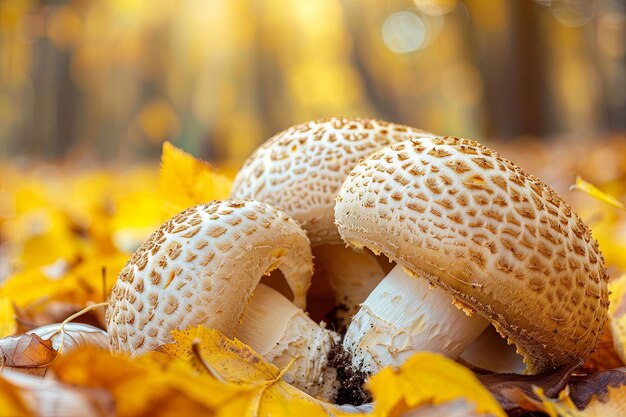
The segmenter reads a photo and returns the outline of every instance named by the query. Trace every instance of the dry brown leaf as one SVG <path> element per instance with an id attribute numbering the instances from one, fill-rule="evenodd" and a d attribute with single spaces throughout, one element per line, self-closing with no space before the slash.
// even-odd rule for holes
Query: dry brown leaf
<path id="1" fill-rule="evenodd" d="M 597 398 L 593 398 L 587 407 L 581 412 L 581 417 L 597 417 L 620 416 L 626 416 L 626 385 L 619 387 L 609 387 L 607 397 L 601 401 Z"/>
<path id="2" fill-rule="evenodd" d="M 57 351 L 53 348 L 52 341 L 43 339 L 36 334 L 23 334 L 15 336 L 11 336 L 0 339 L 0 352 L 5 366 L 24 368 L 36 368 L 48 365 L 57 357 Z"/>
<path id="3" fill-rule="evenodd" d="M 482 375 L 481 379 L 492 392 L 511 416 L 517 416 L 529 411 L 538 411 L 547 412 L 544 406 L 546 401 L 553 402 L 564 401 L 565 396 L 568 403 L 581 409 L 587 406 L 593 398 L 602 400 L 606 397 L 609 390 L 618 387 L 626 387 L 626 368 L 598 372 L 590 375 L 582 375 L 570 376 L 572 370 L 563 370 L 532 376 L 528 376 L 508 374 L 494 374 L 485 379 Z"/>
<path id="4" fill-rule="evenodd" d="M 582 376 L 574 375 L 569 382 L 569 395 L 573 402 L 580 408 L 585 408 L 592 398 L 596 397 L 603 401 L 610 387 L 615 387 L 626 386 L 626 367 L 620 368 L 598 372 L 593 374 Z"/>
<path id="5" fill-rule="evenodd" d="M 524 407 L 525 410 L 541 412 L 546 414 L 550 417 L 616 417 L 626 415 L 626 385 L 622 385 L 617 387 L 609 387 L 602 399 L 594 396 L 586 407 L 579 407 L 571 400 L 569 390 L 562 391 L 556 399 L 548 398 L 541 388 L 534 388 L 534 398 L 519 389 L 514 389 L 509 392 L 509 396 Z"/>
<path id="6" fill-rule="evenodd" d="M 36 334 L 45 340 L 50 340 L 54 349 L 58 351 L 60 355 L 65 355 L 82 347 L 89 346 L 105 349 L 109 349 L 109 345 L 107 333 L 102 329 L 89 325 L 81 323 L 70 323 L 64 324 L 62 333 L 59 331 L 62 323 L 56 323 L 40 327 L 29 331 L 28 334 Z"/>
<path id="7" fill-rule="evenodd" d="M 569 380 L 572 374 L 581 364 L 577 363 L 570 366 L 537 375 L 504 374 L 492 373 L 477 374 L 479 380 L 494 396 L 503 408 L 509 413 L 513 411 L 518 410 L 520 406 L 509 394 L 511 390 L 518 390 L 527 394 L 532 395 L 534 386 L 542 388 L 549 396 L 555 396 L 566 387 Z"/>
<path id="8" fill-rule="evenodd" d="M 106 333 L 101 329 L 89 325 L 78 323 L 68 323 L 63 326 L 63 331 L 60 330 L 62 323 L 57 323 L 37 328 L 23 334 L 0 339 L 0 351 L 4 366 L 13 370 L 39 376 L 43 376 L 46 372 L 46 368 L 60 355 L 64 355 L 85 346 L 93 346 L 108 349 L 108 339 Z"/>

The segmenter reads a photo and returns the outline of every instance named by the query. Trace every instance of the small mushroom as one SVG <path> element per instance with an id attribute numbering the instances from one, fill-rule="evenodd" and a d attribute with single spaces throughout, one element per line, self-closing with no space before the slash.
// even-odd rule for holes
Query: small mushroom
<path id="1" fill-rule="evenodd" d="M 388 145 L 410 139 L 433 136 L 427 132 L 400 125 L 373 119 L 349 118 L 338 117 L 309 122 L 294 126 L 272 137 L 253 153 L 241 169 L 235 179 L 231 194 L 231 198 L 242 198 L 263 201 L 280 208 L 299 222 L 306 231 L 311 242 L 316 263 L 316 269 L 325 275 L 334 294 L 335 304 L 343 306 L 345 310 L 338 310 L 338 321 L 345 326 L 361 303 L 385 275 L 387 267 L 380 264 L 371 253 L 362 251 L 355 252 L 342 242 L 334 224 L 333 208 L 336 195 L 347 175 L 359 161 L 374 151 Z M 316 278 L 312 292 L 316 290 Z"/>
<path id="2" fill-rule="evenodd" d="M 594 349 L 607 317 L 607 276 L 602 255 L 587 226 L 553 190 L 534 177 L 488 148 L 470 140 L 448 137 L 415 139 L 384 148 L 367 158 L 352 171 L 339 192 L 335 209 L 336 224 L 343 240 L 357 248 L 365 246 L 375 253 L 384 253 L 397 265 L 366 299 L 347 331 L 343 347 L 352 353 L 354 366 L 372 373 L 386 365 L 399 365 L 416 350 L 433 350 L 455 359 L 490 322 L 523 358 L 527 373 L 533 374 L 586 358 Z"/>
<path id="3" fill-rule="evenodd" d="M 188 209 L 162 225 L 135 253 L 120 273 L 111 293 L 106 318 L 111 350 L 136 354 L 155 349 L 160 345 L 173 342 L 170 331 L 200 325 L 219 330 L 228 337 L 232 337 L 241 318 L 247 301 L 263 275 L 276 268 L 281 270 L 292 291 L 295 305 L 303 309 L 312 273 L 312 257 L 308 240 L 304 232 L 295 221 L 273 206 L 253 201 L 217 201 Z"/>

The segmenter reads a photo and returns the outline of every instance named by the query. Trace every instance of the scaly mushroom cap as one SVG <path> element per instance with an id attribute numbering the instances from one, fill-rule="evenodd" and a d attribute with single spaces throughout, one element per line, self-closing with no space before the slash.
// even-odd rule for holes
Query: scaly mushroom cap
<path id="1" fill-rule="evenodd" d="M 294 304 L 303 309 L 312 273 L 312 258 L 308 237 L 296 222 L 275 207 L 255 201 L 216 201 L 188 209 L 162 225 L 134 254 L 120 274 L 111 294 L 107 311 L 107 326 L 112 350 L 135 354 L 150 350 L 172 341 L 169 331 L 200 325 L 219 330 L 230 338 L 249 298 L 262 276 L 275 268 L 281 270 L 294 295 Z"/>
<path id="2" fill-rule="evenodd" d="M 486 317 L 502 335 L 517 346 L 518 352 L 524 356 L 528 373 L 537 373 L 587 356 L 595 347 L 607 316 L 607 276 L 600 251 L 588 228 L 553 190 L 492 150 L 473 141 L 447 137 L 416 139 L 382 149 L 359 164 L 351 173 L 339 192 L 335 209 L 336 223 L 343 240 L 356 247 L 366 246 L 375 252 L 381 252 L 418 276 L 447 291 L 459 302 Z"/>
<path id="3" fill-rule="evenodd" d="M 434 135 L 409 127 L 373 119 L 349 118 L 329 118 L 293 126 L 269 139 L 251 155 L 236 176 L 231 193 L 231 198 L 241 198 L 263 201 L 280 208 L 299 222 L 306 231 L 313 247 L 324 244 L 342 244 L 334 224 L 333 206 L 336 195 L 347 175 L 360 160 L 381 147 L 411 139 Z"/>

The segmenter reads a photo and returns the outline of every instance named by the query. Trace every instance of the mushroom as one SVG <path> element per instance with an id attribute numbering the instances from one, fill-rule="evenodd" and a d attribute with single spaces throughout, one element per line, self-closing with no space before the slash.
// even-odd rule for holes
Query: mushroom
<path id="1" fill-rule="evenodd" d="M 490 322 L 523 359 L 526 373 L 533 374 L 586 358 L 594 349 L 607 317 L 607 276 L 602 255 L 587 226 L 553 190 L 534 177 L 488 148 L 470 140 L 447 137 L 415 139 L 387 147 L 375 153 L 356 166 L 340 189 L 335 208 L 336 225 L 343 240 L 355 248 L 367 247 L 375 253 L 383 253 L 396 263 L 396 267 L 370 294 L 348 328 L 343 347 L 352 353 L 352 365 L 368 372 L 374 372 L 387 365 L 399 366 L 414 351 L 428 349 L 456 358 Z"/>
<path id="2" fill-rule="evenodd" d="M 219 330 L 227 336 L 232 337 L 248 300 L 263 275 L 276 268 L 281 270 L 294 295 L 294 304 L 300 308 L 305 308 L 305 299 L 312 272 L 312 259 L 308 239 L 297 223 L 275 207 L 260 202 L 246 201 L 218 201 L 187 209 L 164 224 L 136 251 L 120 273 L 111 293 L 106 318 L 111 347 L 115 351 L 138 354 L 173 341 L 170 335 L 171 330 L 201 325 Z"/>
<path id="3" fill-rule="evenodd" d="M 281 369 L 289 366 L 289 377 L 295 386 L 315 397 L 330 400 L 335 397 L 339 383 L 336 370 L 329 362 L 329 356 L 335 346 L 340 346 L 340 338 L 338 334 L 326 329 L 315 322 L 302 310 L 298 308 L 279 292 L 263 284 L 259 284 L 244 311 L 241 323 L 235 330 L 235 337 L 247 344 L 266 359 Z"/>
<path id="4" fill-rule="evenodd" d="M 338 117 L 309 122 L 294 126 L 272 137 L 253 153 L 238 173 L 231 192 L 231 198 L 242 198 L 263 201 L 280 208 L 299 222 L 306 231 L 311 242 L 316 263 L 316 269 L 326 276 L 334 295 L 336 304 L 345 308 L 338 310 L 339 325 L 345 325 L 361 303 L 386 274 L 388 267 L 379 264 L 378 260 L 369 252 L 355 252 L 342 242 L 334 224 L 334 200 L 339 189 L 348 174 L 359 161 L 374 151 L 390 144 L 433 135 L 423 131 L 400 125 L 373 119 L 349 118 Z M 314 292 L 318 280 L 314 279 Z"/>

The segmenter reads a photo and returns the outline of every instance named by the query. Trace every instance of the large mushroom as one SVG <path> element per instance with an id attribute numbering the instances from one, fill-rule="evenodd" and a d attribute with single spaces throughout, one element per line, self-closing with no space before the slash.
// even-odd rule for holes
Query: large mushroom
<path id="1" fill-rule="evenodd" d="M 355 248 L 367 247 L 375 253 L 383 253 L 396 263 L 396 267 L 368 296 L 347 331 L 343 346 L 351 352 L 353 366 L 367 372 L 374 372 L 387 365 L 400 365 L 416 350 L 433 350 L 455 359 L 490 323 L 523 358 L 526 373 L 537 373 L 586 358 L 594 349 L 607 317 L 607 275 L 599 249 L 588 228 L 556 193 L 542 182 L 488 148 L 470 140 L 447 138 L 420 138 L 387 147 L 368 157 L 353 170 L 339 191 L 335 208 L 336 224 L 343 240 Z"/>
<path id="2" fill-rule="evenodd" d="M 327 354 L 339 337 L 316 324 L 303 313 L 312 272 L 312 257 L 308 238 L 297 222 L 275 207 L 260 202 L 237 200 L 211 203 L 190 208 L 163 224 L 135 253 L 121 272 L 110 296 L 106 319 L 111 349 L 116 352 L 138 354 L 173 341 L 170 334 L 172 330 L 200 325 L 219 330 L 228 337 L 238 335 L 256 350 L 283 365 L 297 358 L 287 374 L 294 385 L 314 395 L 331 394 L 335 380 L 335 370 L 326 366 Z M 274 291 L 257 287 L 261 277 L 277 267 L 281 271 L 293 294 L 293 303 Z M 318 350 L 306 349 L 313 340 Z M 250 305 L 241 324 L 246 305 L 250 300 Z M 272 329 L 267 328 L 268 318 L 273 318 L 271 323 Z"/>
<path id="3" fill-rule="evenodd" d="M 242 198 L 263 201 L 280 208 L 300 223 L 307 233 L 312 245 L 316 264 L 316 270 L 326 277 L 334 295 L 336 305 L 343 307 L 336 312 L 339 326 L 345 326 L 360 304 L 381 280 L 389 269 L 387 265 L 381 265 L 371 253 L 364 251 L 357 252 L 345 247 L 334 224 L 334 201 L 338 190 L 350 171 L 360 160 L 382 147 L 407 140 L 434 135 L 417 129 L 373 119 L 336 117 L 296 125 L 272 137 L 253 153 L 236 176 L 231 193 L 231 198 Z M 318 280 L 314 278 L 312 293 L 321 292 Z M 324 294 L 319 294 L 316 304 L 323 302 Z"/>

